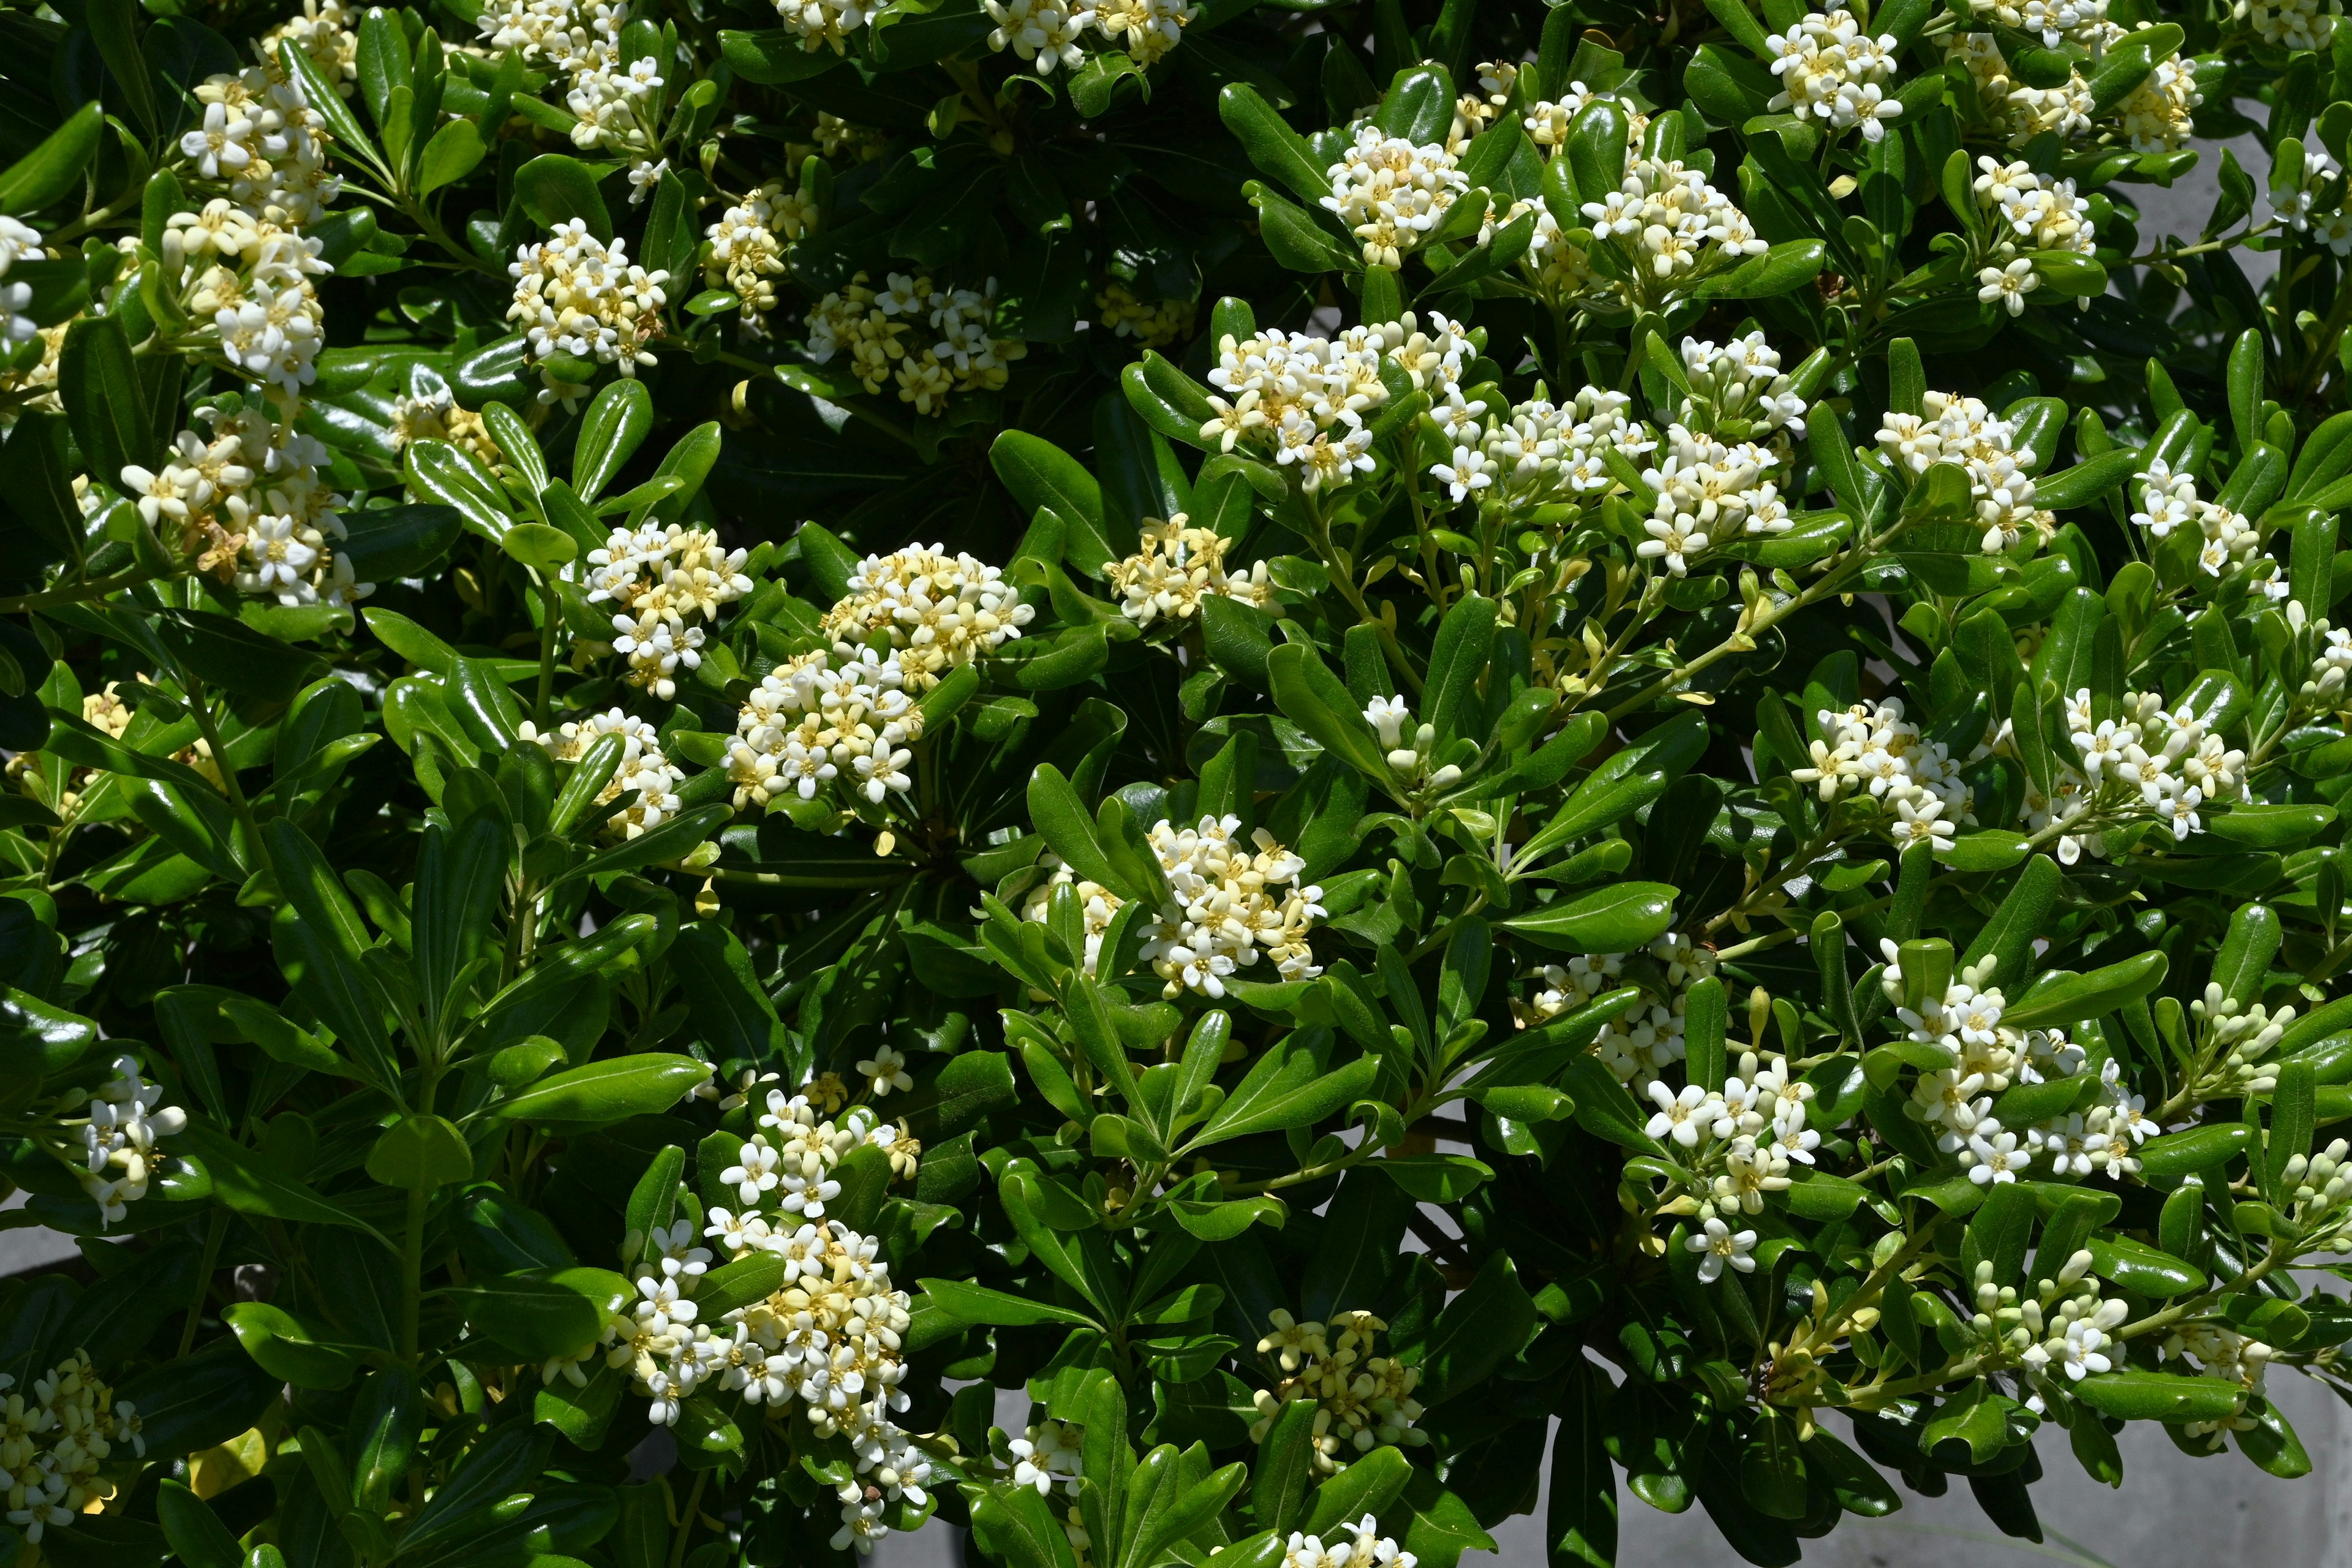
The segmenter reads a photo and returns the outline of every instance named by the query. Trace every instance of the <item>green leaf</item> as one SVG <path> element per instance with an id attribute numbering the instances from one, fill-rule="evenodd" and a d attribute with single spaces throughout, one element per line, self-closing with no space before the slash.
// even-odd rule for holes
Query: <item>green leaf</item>
<path id="1" fill-rule="evenodd" d="M 58 363 L 58 387 L 76 441 L 93 480 L 128 496 L 136 493 L 122 471 L 131 465 L 153 469 L 158 441 L 124 321 L 120 315 L 84 316 L 68 325 Z"/>
<path id="2" fill-rule="evenodd" d="M 710 1068 L 692 1057 L 660 1052 L 597 1060 L 538 1081 L 490 1107 L 489 1114 L 506 1120 L 578 1127 L 610 1125 L 635 1116 L 664 1112 L 710 1079 Z"/>
<path id="3" fill-rule="evenodd" d="M 155 1498 L 157 1518 L 174 1553 L 187 1568 L 243 1568 L 245 1557 L 238 1541 L 207 1502 L 196 1497 L 183 1481 L 167 1478 L 161 1481 Z"/>
<path id="4" fill-rule="evenodd" d="M 358 1365 L 359 1347 L 326 1342 L 285 1310 L 265 1301 L 237 1301 L 223 1310 L 221 1316 L 248 1356 L 271 1374 L 300 1387 L 332 1391 L 347 1387 Z"/>
<path id="5" fill-rule="evenodd" d="M 1415 1470 L 1401 1447 L 1380 1446 L 1356 1458 L 1316 1488 L 1305 1529 L 1307 1533 L 1330 1541 L 1336 1532 L 1367 1515 L 1383 1515 L 1403 1493 Z"/>
<path id="6" fill-rule="evenodd" d="M 1024 513 L 1045 509 L 1059 520 L 1065 530 L 1064 557 L 1079 571 L 1098 575 L 1104 566 L 1126 554 L 1125 549 L 1114 549 L 1108 533 L 1101 487 L 1084 467 L 1055 445 L 1023 431 L 1006 430 L 998 436 L 989 448 L 990 464 Z"/>
<path id="7" fill-rule="evenodd" d="M 593 1344 L 605 1321 L 604 1303 L 555 1279 L 517 1274 L 472 1280 L 446 1288 L 446 1294 L 462 1310 L 470 1328 L 511 1352 L 535 1362 L 574 1354 Z M 625 1288 L 626 1281 L 604 1270 L 580 1270 L 587 1275 L 607 1275 Z"/>
<path id="8" fill-rule="evenodd" d="M 527 215 L 543 229 L 550 229 L 577 217 L 598 240 L 610 243 L 614 233 L 610 216 L 597 185 L 597 174 L 577 160 L 560 153 L 544 153 L 529 161 L 514 175 L 514 195 Z"/>
<path id="9" fill-rule="evenodd" d="M 2237 1414 L 2244 1399 L 2244 1389 L 2235 1383 L 2210 1378 L 2128 1370 L 2092 1374 L 2073 1384 L 2074 1396 L 2102 1414 L 2127 1420 L 2154 1420 L 2172 1423 L 2221 1421 Z"/>
<path id="10" fill-rule="evenodd" d="M 2001 1014 L 2003 1025 L 2020 1028 L 2042 1028 L 2076 1024 L 2104 1016 L 2149 994 L 2164 981 L 2168 961 L 2162 951 L 2151 951 L 2086 973 L 2064 976 L 2051 984 L 2038 984 Z"/>
<path id="11" fill-rule="evenodd" d="M 1445 1306 L 1432 1327 L 1422 1357 L 1423 1379 L 1416 1396 L 1432 1408 L 1468 1393 L 1519 1352 L 1539 1323 L 1534 1302 L 1519 1281 L 1516 1267 L 1507 1254 L 1498 1251 L 1491 1255 L 1468 1287 Z"/>
<path id="12" fill-rule="evenodd" d="M 1543 947 L 1578 953 L 1620 953 L 1636 951 L 1672 927 L 1675 888 L 1655 882 L 1627 882 L 1600 889 L 1572 899 L 1562 899 L 1500 922 L 1504 929 L 1522 934 Z"/>
<path id="13" fill-rule="evenodd" d="M 1378 1061 L 1363 1056 L 1333 1071 L 1324 1067 L 1331 1043 L 1328 1030 L 1295 1030 L 1268 1047 L 1188 1145 L 1187 1152 L 1250 1134 L 1313 1125 L 1365 1095 L 1378 1076 Z"/>
<path id="14" fill-rule="evenodd" d="M 959 1280 L 938 1279 L 919 1279 L 918 1288 L 928 1295 L 933 1304 L 960 1321 L 978 1326 L 1024 1327 L 1047 1323 L 1097 1327 L 1094 1320 L 1083 1313 L 1025 1296 L 1018 1296 Z"/>
<path id="15" fill-rule="evenodd" d="M 478 127 L 469 119 L 461 118 L 444 123 L 426 143 L 421 155 L 416 187 L 419 195 L 427 195 L 463 178 L 482 162 L 487 151 Z"/>
<path id="16" fill-rule="evenodd" d="M 80 181 L 101 139 L 104 119 L 101 104 L 93 100 L 85 102 L 39 144 L 0 174 L 0 212 L 13 216 L 32 214 L 65 198 Z"/>
<path id="17" fill-rule="evenodd" d="M 446 442 L 424 438 L 409 443 L 405 449 L 405 476 L 412 489 L 456 510 L 466 527 L 493 543 L 499 542 L 513 521 L 508 501 L 495 479 L 471 455 Z"/>
<path id="18" fill-rule="evenodd" d="M 623 377 L 606 385 L 596 395 L 583 416 L 573 456 L 572 489 L 583 502 L 593 503 L 642 443 L 653 425 L 652 395 L 643 381 Z"/>
<path id="19" fill-rule="evenodd" d="M 236 1143 L 199 1119 L 192 1118 L 174 1142 L 174 1148 L 200 1159 L 212 1181 L 214 1195 L 227 1207 L 241 1214 L 300 1223 L 348 1226 L 382 1238 L 372 1226 L 293 1175 L 278 1172 L 262 1153 Z"/>
<path id="20" fill-rule="evenodd" d="M 453 1123 L 436 1115 L 413 1114 L 399 1121 L 378 1138 L 365 1163 L 370 1178 L 386 1185 L 411 1190 L 428 1190 L 438 1185 L 463 1184 L 473 1176 L 473 1156 L 464 1136 Z"/>
<path id="21" fill-rule="evenodd" d="M 464 529 L 463 516 L 453 507 L 437 504 L 408 504 L 343 512 L 348 536 L 339 548 L 340 556 L 350 563 L 356 577 L 362 582 L 386 583 L 424 575 L 445 557 Z"/>
<path id="22" fill-rule="evenodd" d="M 1255 87 L 1238 82 L 1226 85 L 1218 95 L 1219 116 L 1241 144 L 1255 166 L 1269 176 L 1278 180 L 1307 202 L 1318 203 L 1333 194 L 1324 160 L 1275 111 Z"/>
<path id="23" fill-rule="evenodd" d="M 1378 737 L 1362 715 L 1360 705 L 1312 647 L 1300 644 L 1286 644 L 1272 650 L 1265 661 L 1273 694 L 1282 711 L 1324 748 L 1338 756 L 1391 794 L 1396 783 Z"/>

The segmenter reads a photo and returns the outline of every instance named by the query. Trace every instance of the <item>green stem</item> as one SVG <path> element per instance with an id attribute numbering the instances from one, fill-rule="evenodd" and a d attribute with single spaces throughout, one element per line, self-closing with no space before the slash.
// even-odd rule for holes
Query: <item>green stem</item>
<path id="1" fill-rule="evenodd" d="M 1768 602 L 1748 624 L 1712 648 L 1660 677 L 1632 698 L 1610 710 L 1606 716 L 1612 724 L 1657 699 L 1730 654 L 1754 650 L 1758 636 L 1786 618 L 1832 595 L 1846 591 L 1844 586 L 1864 563 L 1876 558 L 1904 526 L 1899 521 L 1885 533 L 1859 542 L 1845 560 L 1795 596 L 1776 606 Z"/>
<path id="2" fill-rule="evenodd" d="M 199 1328 L 203 1310 L 229 1220 L 228 1210 L 216 1208 L 211 1218 L 200 1265 L 196 1285 L 189 1307 L 177 1353 L 182 1359 L 190 1354 Z"/>
<path id="3" fill-rule="evenodd" d="M 422 1185 L 410 1189 L 407 1199 L 405 1229 L 403 1244 L 401 1349 L 404 1357 L 413 1367 L 417 1362 L 421 1295 L 422 1249 L 429 1189 Z"/>
<path id="4" fill-rule="evenodd" d="M 196 722 L 221 780 L 223 791 L 247 832 L 256 854 L 267 858 L 258 821 L 245 793 L 199 682 L 188 678 L 184 680 L 189 695 L 188 710 Z"/>
<path id="5" fill-rule="evenodd" d="M 693 1486 L 687 1500 L 668 1559 L 668 1568 L 682 1568 L 689 1541 L 698 1516 L 699 1501 L 708 1479 L 708 1471 L 697 1473 Z"/>
<path id="6" fill-rule="evenodd" d="M 542 621 L 540 655 L 540 666 L 535 704 L 535 722 L 543 736 L 550 726 L 558 622 L 560 613 L 553 578 L 541 573 Z"/>
<path id="7" fill-rule="evenodd" d="M 31 594 L 0 597 L 0 615 L 90 601 L 152 579 L 152 574 L 142 568 L 134 569 L 110 577 L 87 581 L 69 587 L 59 587 Z"/>

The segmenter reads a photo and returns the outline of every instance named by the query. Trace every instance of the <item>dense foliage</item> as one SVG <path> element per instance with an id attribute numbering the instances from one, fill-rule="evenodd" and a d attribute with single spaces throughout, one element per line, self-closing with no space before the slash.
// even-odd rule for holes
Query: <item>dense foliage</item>
<path id="1" fill-rule="evenodd" d="M 2309 1281 L 2352 1248 L 2352 1009 L 2340 799 L 2352 775 L 2351 574 L 2349 32 L 2334 0 L 453 0 L 362 15 L 341 0 L 57 0 L 0 11 L 0 1153 L 30 1224 L 80 1237 L 81 1265 L 0 1285 L 0 1565 L 647 1568 L 846 1561 L 939 1512 L 1002 1568 L 1447 1568 L 1540 1495 L 1553 1562 L 1613 1562 L 1620 1500 L 1707 1513 L 1754 1563 L 1962 1477 L 2000 1530 L 2032 1538 L 2043 1425 L 2112 1484 L 2126 1422 L 2292 1477 L 2311 1464 L 2265 1391 L 2290 1368 L 2351 1395 L 2352 1313 Z M 2189 134 L 2262 138 L 2197 237 L 2142 233 L 2135 195 L 2196 167 Z"/>

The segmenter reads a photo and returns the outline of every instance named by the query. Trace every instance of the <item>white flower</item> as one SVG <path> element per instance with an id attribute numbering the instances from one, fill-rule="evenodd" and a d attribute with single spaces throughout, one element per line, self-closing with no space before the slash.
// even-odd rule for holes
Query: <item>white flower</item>
<path id="1" fill-rule="evenodd" d="M 2025 296 L 2039 287 L 2041 279 L 2029 258 L 2019 258 L 2009 262 L 2006 267 L 1988 267 L 1979 271 L 1979 301 L 2001 303 L 2011 317 L 2021 315 L 2025 307 Z"/>
<path id="2" fill-rule="evenodd" d="M 1727 1264 L 1738 1272 L 1751 1273 L 1756 1266 L 1751 1255 L 1759 1236 L 1753 1229 L 1732 1232 L 1721 1218 L 1708 1217 L 1700 1231 L 1686 1237 L 1685 1244 L 1688 1251 L 1702 1254 L 1697 1271 L 1701 1282 L 1711 1283 L 1720 1277 Z"/>
<path id="3" fill-rule="evenodd" d="M 877 1097 L 886 1096 L 893 1090 L 912 1090 L 914 1079 L 904 1068 L 908 1058 L 894 1047 L 886 1044 L 877 1048 L 873 1058 L 856 1063 L 857 1071 L 868 1079 L 873 1093 Z"/>

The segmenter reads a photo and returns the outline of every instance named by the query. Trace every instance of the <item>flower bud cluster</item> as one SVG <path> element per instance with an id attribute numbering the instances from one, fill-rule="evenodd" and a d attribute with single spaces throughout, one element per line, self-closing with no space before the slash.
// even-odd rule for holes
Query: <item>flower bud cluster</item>
<path id="1" fill-rule="evenodd" d="M 1937 852 L 1949 851 L 1958 825 L 1973 821 L 1970 789 L 1961 772 L 1975 757 L 1956 761 L 1945 742 L 1929 738 L 1906 719 L 1900 699 L 1855 704 L 1842 712 L 1822 709 L 1814 717 L 1821 736 L 1810 742 L 1810 764 L 1790 770 L 1792 780 L 1815 785 L 1823 804 L 1865 793 L 1893 817 L 1884 826 L 1897 847 L 1926 841 Z"/>
<path id="2" fill-rule="evenodd" d="M 687 1194 L 685 1217 L 648 1237 L 631 1236 L 623 1255 L 635 1273 L 636 1300 L 610 1314 L 602 1340 L 607 1365 L 628 1371 L 656 1425 L 676 1425 L 688 1398 L 731 1394 L 781 1421 L 795 1401 L 816 1437 L 845 1439 L 856 1475 L 839 1492 L 841 1527 L 834 1548 L 866 1552 L 888 1531 L 884 1514 L 893 1505 L 927 1506 L 929 1460 L 892 1417 L 907 1409 L 903 1338 L 909 1323 L 909 1297 L 893 1285 L 877 1237 L 860 1236 L 824 1217 L 824 1200 L 840 1190 L 827 1174 L 849 1151 L 866 1142 L 890 1147 L 897 1130 L 878 1128 L 862 1107 L 838 1123 L 820 1118 L 806 1098 L 772 1089 L 754 1137 L 721 1180 L 736 1187 L 744 1207 L 700 1209 Z M 713 1258 L 698 1237 L 719 1242 L 732 1262 L 761 1253 L 785 1261 L 784 1282 L 764 1300 L 706 1321 L 693 1297 Z M 547 1363 L 541 1375 L 585 1384 L 581 1363 L 596 1347 Z"/>
<path id="3" fill-rule="evenodd" d="M 1780 89 L 1768 107 L 1824 121 L 1836 130 L 1859 127 L 1866 141 L 1882 141 L 1889 124 L 1902 113 L 1902 105 L 1886 92 L 1894 79 L 1898 41 L 1889 35 L 1872 36 L 1842 0 L 1822 10 L 1807 12 L 1792 27 L 1767 37 L 1771 70 L 1780 80 Z"/>
<path id="4" fill-rule="evenodd" d="M 1340 1527 L 1346 1533 L 1333 1534 L 1328 1546 L 1322 1537 L 1294 1531 L 1287 1538 L 1280 1568 L 1415 1568 L 1417 1558 L 1412 1552 L 1402 1551 L 1395 1540 L 1380 1534 L 1377 1518 L 1369 1512 L 1352 1524 Z"/>
<path id="5" fill-rule="evenodd" d="M 1310 491 L 1344 485 L 1374 468 L 1365 414 L 1386 404 L 1390 393 L 1380 376 L 1383 360 L 1394 364 L 1443 411 L 1460 403 L 1460 377 L 1478 351 L 1459 324 L 1433 310 L 1426 332 L 1413 311 L 1395 322 L 1358 324 L 1328 338 L 1276 331 L 1222 341 L 1217 365 L 1208 374 L 1215 416 L 1202 426 L 1202 436 L 1229 453 L 1238 446 L 1299 469 L 1302 487 Z"/>
<path id="6" fill-rule="evenodd" d="M 935 288 L 931 279 L 891 272 L 880 292 L 870 288 L 868 275 L 860 271 L 844 289 L 824 295 L 806 317 L 808 354 L 816 364 L 829 364 L 837 354 L 848 357 L 847 368 L 870 395 L 895 380 L 900 399 L 923 416 L 943 416 L 951 395 L 998 391 L 1007 383 L 1010 362 L 1026 357 L 1024 342 L 995 335 L 996 281 L 991 278 L 982 289 Z"/>
<path id="7" fill-rule="evenodd" d="M 1231 542 L 1213 529 L 1191 526 L 1187 514 L 1179 512 L 1165 520 L 1142 520 L 1139 552 L 1108 565 L 1105 575 L 1108 585 L 1121 595 L 1121 613 L 1139 627 L 1150 627 L 1156 620 L 1181 621 L 1197 616 L 1202 599 L 1213 596 L 1229 597 L 1260 609 L 1272 608 L 1275 595 L 1263 560 L 1239 575 L 1229 574 L 1223 562 Z"/>
<path id="8" fill-rule="evenodd" d="M 1606 992 L 1629 984 L 1640 986 L 1652 999 L 1649 1004 L 1617 1016 L 1605 1024 L 1591 1050 L 1619 1080 L 1642 1094 L 1669 1066 L 1685 1059 L 1687 994 L 1691 986 L 1716 972 L 1714 951 L 1674 932 L 1664 933 L 1636 953 L 1583 954 L 1563 964 L 1545 964 L 1537 973 L 1544 987 L 1525 1006 L 1514 1006 L 1522 1026 L 1531 1027 L 1575 1010 Z"/>
<path id="9" fill-rule="evenodd" d="M 163 1106 L 162 1086 L 142 1079 L 139 1059 L 127 1054 L 118 1057 L 112 1065 L 115 1076 L 89 1097 L 80 1131 L 84 1157 L 80 1181 L 86 1194 L 99 1205 L 102 1226 L 125 1218 L 128 1205 L 146 1195 L 159 1154 L 155 1140 L 180 1132 L 186 1125 L 186 1112 L 175 1106 Z"/>
<path id="10" fill-rule="evenodd" d="M 705 231 L 711 247 L 704 266 L 705 284 L 730 290 L 738 297 L 741 320 L 747 327 L 762 327 L 761 318 L 777 303 L 772 279 L 785 270 L 783 246 L 797 240 L 814 227 L 818 216 L 814 202 L 772 180 L 726 209 Z"/>
<path id="11" fill-rule="evenodd" d="M 2107 828 L 2149 819 L 2179 841 L 2203 828 L 2202 809 L 2247 798 L 2246 754 L 2210 731 L 2207 721 L 2186 707 L 2168 711 L 2159 694 L 2126 690 L 2107 717 L 2100 717 L 2104 706 L 2084 688 L 2065 700 L 2065 720 L 2074 758 L 2054 758 L 2055 775 L 2048 796 L 2029 781 L 2024 801 L 2026 827 L 2036 833 L 2055 822 L 2069 825 L 2054 847 L 2061 864 L 2074 865 L 2084 852 L 2104 858 L 2113 851 Z M 1989 742 L 1993 753 L 2020 759 L 2012 721 L 2005 721 Z"/>
<path id="12" fill-rule="evenodd" d="M 996 651 L 1004 642 L 1018 638 L 1035 613 L 1001 570 L 963 552 L 948 553 L 944 545 L 912 545 L 890 553 L 867 555 L 847 581 L 848 594 L 829 609 L 821 626 L 839 658 L 848 659 L 867 644 L 896 652 L 904 690 L 919 696 L 953 668 Z"/>
<path id="13" fill-rule="evenodd" d="M 1358 124 L 1351 147 L 1326 171 L 1333 193 L 1320 200 L 1361 243 L 1364 264 L 1393 270 L 1443 222 L 1455 200 L 1466 192 L 1469 181 L 1455 165 L 1455 158 L 1443 144 L 1419 144 L 1386 134 L 1370 123 Z"/>
<path id="14" fill-rule="evenodd" d="M 546 240 L 520 245 L 508 270 L 516 282 L 508 318 L 528 335 L 530 358 L 533 363 L 557 354 L 598 364 L 614 364 L 625 377 L 656 363 L 649 345 L 661 331 L 667 270 L 649 271 L 627 259 L 625 240 L 617 237 L 608 244 L 589 232 L 583 219 L 573 218 L 557 225 Z M 543 368 L 541 403 L 573 402 L 585 388 Z"/>
<path id="15" fill-rule="evenodd" d="M 1259 1390 L 1255 1396 L 1259 1417 L 1251 1429 L 1252 1441 L 1260 1441 L 1286 1405 L 1310 1400 L 1318 1405 L 1311 1440 L 1318 1470 L 1329 1475 L 1374 1447 L 1425 1445 L 1428 1436 L 1414 1426 L 1424 1407 L 1412 1396 L 1420 1381 L 1420 1370 L 1374 1353 L 1376 1338 L 1388 1325 L 1366 1310 L 1342 1312 L 1327 1322 L 1296 1321 L 1286 1310 L 1277 1309 L 1269 1316 L 1273 1330 L 1257 1343 L 1259 1354 L 1273 1357 L 1283 1374 L 1274 1388 Z"/>
<path id="16" fill-rule="evenodd" d="M 2253 521 L 2218 503 L 2198 498 L 2195 474 L 2173 471 L 2164 458 L 2153 458 L 2139 479 L 2142 510 L 2132 514 L 2131 521 L 2159 542 L 2187 523 L 2206 541 L 2198 554 L 2198 564 L 2208 575 L 2219 578 L 2228 570 L 2247 564 L 2260 555 L 2262 534 Z"/>
<path id="17" fill-rule="evenodd" d="M 1813 1097 L 1812 1086 L 1793 1078 L 1784 1058 L 1776 1055 L 1761 1061 L 1753 1051 L 1743 1052 L 1721 1089 L 1708 1089 L 1692 1083 L 1676 1091 L 1655 1077 L 1647 1083 L 1647 1097 L 1658 1107 L 1645 1129 L 1653 1139 L 1671 1141 L 1690 1153 L 1685 1162 L 1696 1178 L 1700 1217 L 1764 1212 L 1766 1194 L 1788 1189 L 1790 1162 L 1811 1166 L 1821 1134 L 1806 1126 L 1806 1105 Z"/>
<path id="18" fill-rule="evenodd" d="M 182 430 L 158 470 L 130 465 L 121 471 L 122 486 L 135 496 L 142 518 L 188 566 L 250 596 L 271 598 L 283 605 L 344 605 L 373 593 L 375 584 L 358 582 L 348 560 L 335 548 L 348 536 L 338 496 L 321 482 L 331 456 L 321 441 L 293 427 L 300 405 L 292 396 L 272 392 L 247 403 L 232 396 L 196 411 L 210 431 Z"/>
<path id="19" fill-rule="evenodd" d="M 95 1373 L 85 1352 L 77 1351 L 20 1391 L 14 1374 L 1 1373 L 0 1438 L 0 1497 L 5 1497 L 7 1521 L 37 1546 L 48 1530 L 68 1528 L 109 1494 L 99 1473 L 121 1444 L 142 1458 L 145 1451 L 141 1419 L 133 1403 L 115 1399 L 111 1387 Z"/>
<path id="20" fill-rule="evenodd" d="M 614 650 L 628 658 L 626 680 L 665 701 L 676 700 L 676 671 L 698 669 L 707 625 L 716 620 L 720 609 L 750 593 L 754 585 L 743 570 L 746 550 L 726 551 L 713 531 L 649 521 L 634 529 L 612 529 L 606 545 L 587 554 L 586 600 L 611 607 Z"/>
<path id="21" fill-rule="evenodd" d="M 861 647 L 844 658 L 822 649 L 799 657 L 766 673 L 740 710 L 736 736 L 730 742 L 728 767 L 737 809 L 763 809 L 789 796 L 813 801 L 822 788 L 837 781 L 870 804 L 879 805 L 889 792 L 912 789 L 910 742 L 921 735 L 921 715 L 906 693 L 900 654 Z"/>
<path id="22" fill-rule="evenodd" d="M 520 740 L 541 745 L 558 763 L 577 763 L 604 734 L 618 734 L 625 740 L 622 759 L 612 778 L 602 787 L 595 805 L 608 808 L 627 792 L 636 792 L 632 804 L 605 821 L 606 835 L 631 839 L 669 819 L 684 808 L 677 790 L 686 774 L 665 757 L 656 726 L 618 708 L 566 722 L 544 734 L 528 719 L 518 728 Z"/>

